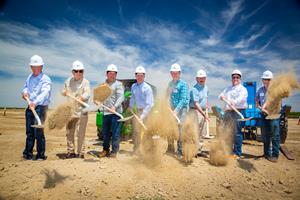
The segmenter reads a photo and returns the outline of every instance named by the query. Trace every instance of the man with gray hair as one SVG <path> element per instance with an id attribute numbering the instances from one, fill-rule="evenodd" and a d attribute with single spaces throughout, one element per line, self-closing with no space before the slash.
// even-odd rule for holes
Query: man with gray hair
<path id="1" fill-rule="evenodd" d="M 44 160 L 47 158 L 45 154 L 45 143 L 46 143 L 43 128 L 35 128 L 31 126 L 35 124 L 35 119 L 34 114 L 32 110 L 35 110 L 41 121 L 44 122 L 49 103 L 50 103 L 51 89 L 51 79 L 45 74 L 42 71 L 44 64 L 43 60 L 39 55 L 35 55 L 31 57 L 29 65 L 30 65 L 32 72 L 28 77 L 26 81 L 22 90 L 22 98 L 27 101 L 28 101 L 29 105 L 26 110 L 26 144 L 25 148 L 23 152 L 23 158 L 27 160 L 33 160 L 33 149 L 36 138 L 37 142 L 37 151 L 36 160 Z"/>
<path id="2" fill-rule="evenodd" d="M 72 158 L 76 157 L 74 145 L 74 133 L 77 129 L 77 153 L 79 158 L 84 158 L 85 144 L 85 136 L 86 128 L 88 120 L 88 113 L 82 111 L 84 107 L 80 104 L 78 102 L 74 102 L 75 107 L 73 115 L 71 119 L 66 125 L 67 147 L 68 152 L 64 158 Z M 90 84 L 88 80 L 84 78 L 84 69 L 83 63 L 77 60 L 73 62 L 72 69 L 72 74 L 73 76 L 69 78 L 65 81 L 64 86 L 63 95 L 71 95 L 80 100 L 87 103 L 90 97 Z"/>

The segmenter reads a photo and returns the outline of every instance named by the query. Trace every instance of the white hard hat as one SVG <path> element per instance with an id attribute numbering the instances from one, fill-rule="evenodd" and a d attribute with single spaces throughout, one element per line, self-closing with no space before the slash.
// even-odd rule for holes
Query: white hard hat
<path id="1" fill-rule="evenodd" d="M 84 67 L 83 63 L 78 60 L 77 60 L 73 62 L 72 66 L 72 70 L 84 70 Z"/>
<path id="2" fill-rule="evenodd" d="M 231 75 L 237 74 L 241 76 L 242 78 L 242 74 L 241 71 L 240 71 L 237 69 L 233 70 L 233 71 Z"/>
<path id="3" fill-rule="evenodd" d="M 135 73 L 144 73 L 145 75 L 146 72 L 144 67 L 142 66 L 138 66 L 135 71 Z"/>
<path id="4" fill-rule="evenodd" d="M 111 65 L 108 65 L 106 71 L 109 71 L 118 72 L 117 66 L 113 64 L 109 64 Z"/>
<path id="5" fill-rule="evenodd" d="M 30 58 L 30 62 L 29 65 L 32 66 L 43 66 L 44 64 L 43 60 L 40 56 L 36 55 L 35 55 Z"/>
<path id="6" fill-rule="evenodd" d="M 273 73 L 271 71 L 267 70 L 268 71 L 263 72 L 263 74 L 261 78 L 264 79 L 272 79 L 273 77 Z"/>
<path id="7" fill-rule="evenodd" d="M 179 64 L 175 63 L 171 65 L 170 71 L 177 72 L 175 71 L 179 71 L 180 73 L 181 69 L 181 68 Z"/>
<path id="8" fill-rule="evenodd" d="M 203 70 L 198 70 L 196 74 L 196 77 L 201 77 L 199 78 L 203 77 L 207 77 L 207 75 L 205 71 Z"/>

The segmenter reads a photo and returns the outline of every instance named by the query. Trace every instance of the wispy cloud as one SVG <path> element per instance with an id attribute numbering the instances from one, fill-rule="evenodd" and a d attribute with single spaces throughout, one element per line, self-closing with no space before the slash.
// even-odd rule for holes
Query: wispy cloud
<path id="1" fill-rule="evenodd" d="M 261 47 L 257 49 L 251 50 L 246 50 L 240 51 L 240 54 L 245 55 L 253 55 L 258 54 L 264 51 L 271 43 L 274 38 L 273 36 L 266 44 Z"/>
<path id="2" fill-rule="evenodd" d="M 198 20 L 197 24 L 206 29 L 210 32 L 208 38 L 204 38 L 198 41 L 202 44 L 209 46 L 214 46 L 218 44 L 222 41 L 222 38 L 229 28 L 238 14 L 242 11 L 243 7 L 242 9 L 243 0 L 238 0 L 240 1 L 231 1 L 229 4 L 227 9 L 223 10 L 218 18 L 213 17 L 202 9 L 196 8 L 195 9 L 199 11 L 200 17 Z M 214 22 L 215 19 L 218 22 Z"/>
<path id="3" fill-rule="evenodd" d="M 253 34 L 249 37 L 246 39 L 244 38 L 240 41 L 234 45 L 234 48 L 240 49 L 243 48 L 248 48 L 256 39 L 260 37 L 265 33 L 266 33 L 269 28 L 268 26 L 263 26 L 259 31 L 259 32 Z"/>
<path id="4" fill-rule="evenodd" d="M 253 16 L 258 12 L 265 6 L 267 5 L 265 4 L 268 4 L 270 0 L 267 0 L 265 1 L 255 9 L 253 11 L 246 15 L 242 15 L 241 18 L 242 21 L 246 21 L 247 20 Z"/>
<path id="5" fill-rule="evenodd" d="M 124 21 L 123 10 L 121 2 L 121 0 L 117 0 L 118 6 L 118 13 L 121 21 Z"/>

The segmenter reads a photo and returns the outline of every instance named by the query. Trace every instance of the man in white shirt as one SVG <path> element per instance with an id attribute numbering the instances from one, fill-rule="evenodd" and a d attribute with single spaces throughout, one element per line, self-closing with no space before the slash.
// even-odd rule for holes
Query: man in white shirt
<path id="1" fill-rule="evenodd" d="M 227 100 L 231 105 L 226 104 L 225 110 L 224 123 L 225 127 L 224 131 L 232 131 L 233 141 L 233 153 L 232 157 L 234 158 L 238 158 L 241 156 L 242 152 L 242 145 L 243 139 L 242 126 L 244 122 L 239 121 L 237 120 L 241 117 L 231 108 L 234 107 L 240 111 L 244 116 L 245 114 L 245 110 L 247 107 L 247 100 L 248 94 L 247 90 L 241 83 L 242 73 L 238 70 L 234 70 L 231 75 L 232 81 L 232 85 L 228 87 L 220 94 L 219 98 L 222 100 Z"/>

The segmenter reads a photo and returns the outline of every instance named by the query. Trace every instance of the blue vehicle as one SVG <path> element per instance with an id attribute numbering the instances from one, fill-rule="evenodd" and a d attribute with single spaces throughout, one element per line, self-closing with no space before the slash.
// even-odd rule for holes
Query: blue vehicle
<path id="1" fill-rule="evenodd" d="M 261 126 L 260 120 L 261 116 L 261 112 L 260 111 L 256 106 L 255 98 L 257 89 L 256 88 L 256 82 L 244 82 L 243 84 L 246 89 L 247 89 L 248 93 L 248 100 L 247 98 L 248 107 L 245 112 L 246 114 L 245 118 L 250 118 L 251 116 L 252 120 L 246 121 L 243 127 L 244 137 L 246 139 L 251 139 L 258 140 L 258 136 L 257 131 Z M 288 113 L 289 113 L 291 109 L 291 105 L 284 105 L 281 110 L 280 114 L 280 128 L 281 144 L 284 144 L 287 136 L 288 130 Z M 222 109 L 221 108 L 217 106 L 213 106 L 212 109 L 213 112 L 216 117 L 216 123 L 217 127 L 221 125 L 222 125 L 223 121 L 224 113 Z M 218 128 L 217 130 L 217 135 L 218 133 Z"/>

